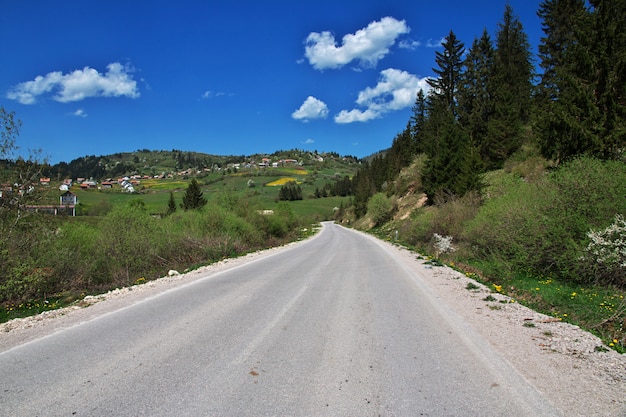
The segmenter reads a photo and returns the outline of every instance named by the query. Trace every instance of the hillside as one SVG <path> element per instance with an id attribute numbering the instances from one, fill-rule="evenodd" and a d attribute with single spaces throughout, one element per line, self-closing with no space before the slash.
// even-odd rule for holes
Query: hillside
<path id="1" fill-rule="evenodd" d="M 314 163 L 326 162 L 326 167 L 330 164 L 342 165 L 342 161 L 349 164 L 358 162 L 357 158 L 349 156 L 340 157 L 337 153 L 329 152 L 319 153 L 300 150 L 277 151 L 271 154 L 235 155 L 215 155 L 174 149 L 170 151 L 141 149 L 134 152 L 115 153 L 101 156 L 90 155 L 75 159 L 69 162 L 61 162 L 54 165 L 47 165 L 43 167 L 42 173 L 46 176 L 57 180 L 83 178 L 92 178 L 96 180 L 136 175 L 153 177 L 160 176 L 180 176 L 190 174 L 193 170 L 197 171 L 212 172 L 229 168 L 252 167 L 265 168 L 264 162 L 270 166 L 274 163 L 279 163 L 286 160 L 295 160 L 300 165 L 310 165 Z"/>

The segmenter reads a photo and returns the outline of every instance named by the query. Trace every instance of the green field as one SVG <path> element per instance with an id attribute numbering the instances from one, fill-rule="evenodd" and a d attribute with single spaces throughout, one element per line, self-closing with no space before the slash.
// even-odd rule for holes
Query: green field
<path id="1" fill-rule="evenodd" d="M 268 168 L 262 171 L 257 169 L 241 170 L 236 173 L 212 173 L 200 175 L 197 179 L 205 197 L 209 201 L 227 196 L 234 197 L 259 210 L 273 210 L 277 207 L 280 185 L 272 186 L 264 185 L 274 182 L 284 182 L 289 179 L 295 179 L 302 190 L 303 200 L 290 202 L 296 215 L 314 219 L 328 219 L 333 217 L 333 209 L 349 203 L 349 197 L 314 198 L 315 190 L 346 176 L 352 177 L 356 171 L 357 166 L 344 164 L 333 164 L 324 166 L 306 166 L 302 168 Z M 171 192 L 179 207 L 191 178 L 176 178 L 172 179 L 150 179 L 140 180 L 133 193 L 128 193 L 116 182 L 111 189 L 82 189 L 76 183 L 70 190 L 77 195 L 78 203 L 77 212 L 79 216 L 97 216 L 105 214 L 115 205 L 128 203 L 135 200 L 141 200 L 149 212 L 156 215 L 164 213 L 167 209 L 168 202 Z M 61 192 L 51 191 L 48 197 L 50 204 L 54 204 Z"/>

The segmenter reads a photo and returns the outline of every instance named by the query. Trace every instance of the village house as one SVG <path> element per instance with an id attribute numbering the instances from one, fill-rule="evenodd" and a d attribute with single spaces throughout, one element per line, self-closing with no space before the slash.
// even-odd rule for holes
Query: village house
<path id="1" fill-rule="evenodd" d="M 77 203 L 77 197 L 73 192 L 67 191 L 60 195 L 59 205 L 26 205 L 24 209 L 35 212 L 46 213 L 56 215 L 63 213 L 68 215 L 75 216 L 76 212 L 75 207 Z"/>
<path id="2" fill-rule="evenodd" d="M 68 191 L 60 195 L 60 205 L 63 206 L 75 206 L 77 203 L 77 195 L 69 191 Z"/>

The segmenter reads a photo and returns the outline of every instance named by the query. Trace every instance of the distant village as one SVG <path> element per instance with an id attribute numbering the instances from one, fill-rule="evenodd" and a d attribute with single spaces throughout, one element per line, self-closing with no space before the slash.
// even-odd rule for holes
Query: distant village
<path id="1" fill-rule="evenodd" d="M 295 159 L 282 159 L 275 161 L 269 158 L 264 157 L 257 161 L 253 160 L 239 163 L 229 163 L 222 168 L 216 164 L 209 168 L 198 169 L 192 168 L 169 173 L 162 173 L 154 176 L 135 174 L 118 178 L 106 178 L 99 181 L 93 178 L 80 178 L 72 179 L 68 178 L 61 181 L 59 189 L 62 193 L 59 197 L 59 205 L 29 205 L 24 207 L 28 210 L 55 214 L 64 214 L 75 215 L 75 208 L 78 203 L 77 196 L 71 190 L 73 186 L 77 185 L 83 190 L 96 190 L 119 189 L 124 192 L 135 193 L 140 185 L 142 180 L 184 178 L 200 175 L 204 173 L 221 172 L 230 173 L 245 169 L 247 170 L 290 167 L 301 167 L 304 163 Z M 31 186 L 29 191 L 16 184 L 1 184 L 0 191 L 0 200 L 17 191 L 20 195 L 35 189 Z M 39 181 L 40 186 L 46 188 L 54 186 L 50 177 L 41 177 Z M 310 155 L 314 162 L 323 163 L 325 158 L 319 154 Z"/>
<path id="2" fill-rule="evenodd" d="M 134 193 L 142 180 L 159 179 L 171 179 L 177 177 L 185 177 L 202 174 L 204 172 L 218 172 L 223 169 L 216 165 L 212 167 L 199 170 L 190 168 L 173 173 L 164 173 L 152 176 L 135 174 L 136 175 L 125 176 L 117 179 L 107 178 L 98 183 L 98 181 L 92 178 L 85 178 L 67 179 L 63 180 L 59 187 L 59 190 L 69 192 L 74 183 L 78 184 L 83 190 L 96 189 L 102 190 L 111 189 L 116 185 L 126 192 Z M 268 158 L 263 158 L 258 163 L 254 161 L 242 163 L 233 163 L 227 164 L 224 170 L 228 172 L 237 171 L 241 169 L 268 168 L 275 168 L 293 166 L 301 166 L 302 163 L 294 159 L 282 159 L 278 161 L 272 161 Z M 51 186 L 51 178 L 40 178 L 40 185 L 48 187 Z M 316 162 L 322 162 L 325 160 L 320 156 L 316 156 Z"/>

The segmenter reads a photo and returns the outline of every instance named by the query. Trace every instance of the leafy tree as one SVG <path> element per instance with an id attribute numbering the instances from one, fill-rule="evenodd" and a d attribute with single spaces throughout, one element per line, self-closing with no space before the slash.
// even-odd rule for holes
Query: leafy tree
<path id="1" fill-rule="evenodd" d="M 384 193 L 378 193 L 373 195 L 368 204 L 367 211 L 376 225 L 380 225 L 389 219 L 393 207 L 391 202 Z"/>
<path id="2" fill-rule="evenodd" d="M 16 139 L 18 135 L 22 124 L 20 120 L 16 120 L 14 111 L 9 112 L 2 106 L 0 106 L 0 159 L 9 157 L 17 148 L 16 143 Z"/>
<path id="3" fill-rule="evenodd" d="M 207 201 L 202 192 L 198 183 L 194 177 L 191 181 L 186 191 L 182 201 L 181 206 L 185 211 L 200 208 L 206 205 Z"/>

